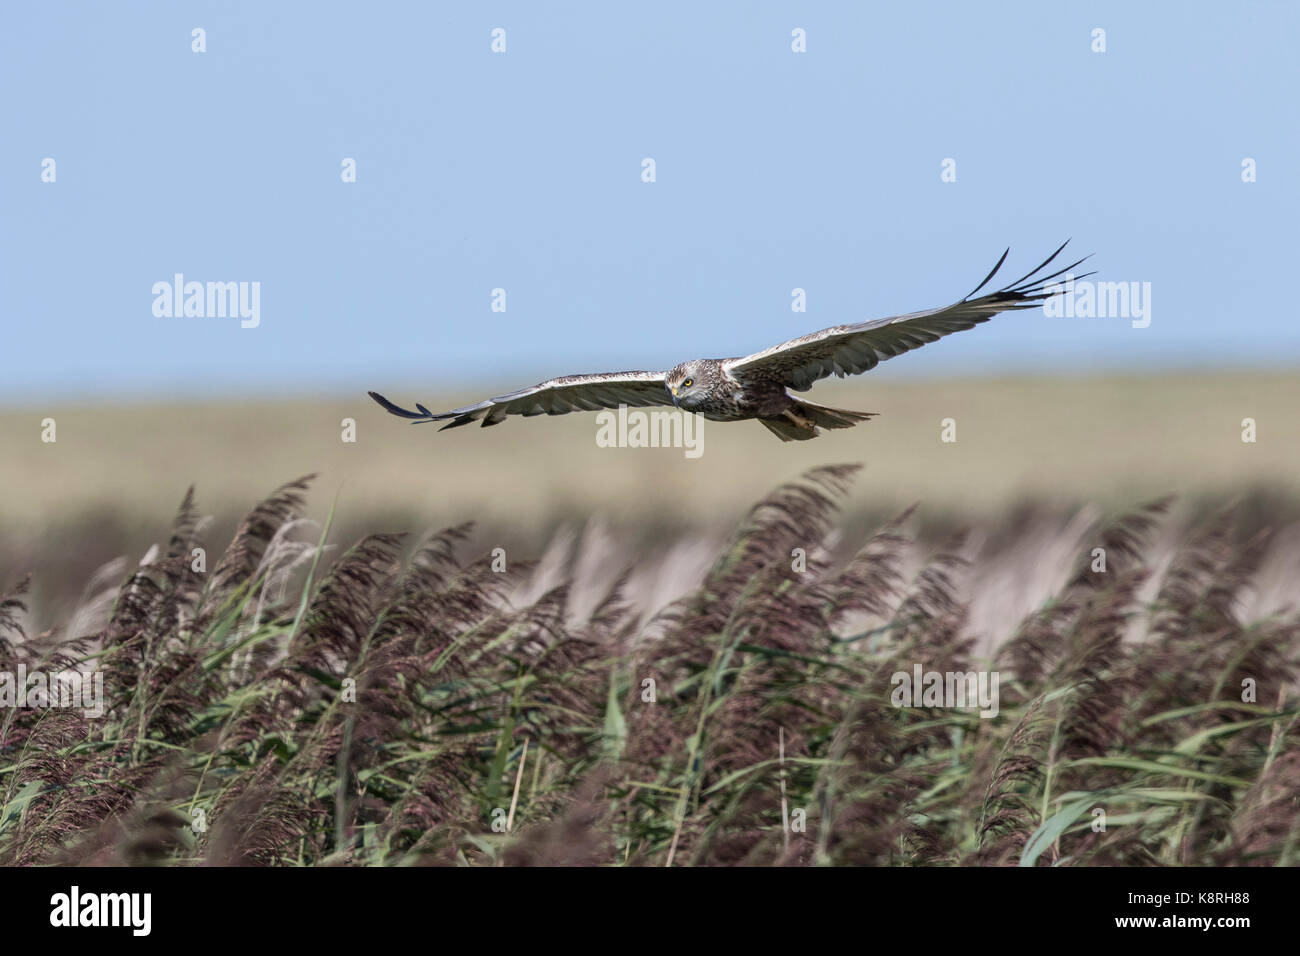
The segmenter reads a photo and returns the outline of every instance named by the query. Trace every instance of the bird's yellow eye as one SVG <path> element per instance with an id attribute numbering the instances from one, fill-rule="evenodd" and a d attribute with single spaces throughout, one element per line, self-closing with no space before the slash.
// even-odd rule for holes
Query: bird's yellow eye
<path id="1" fill-rule="evenodd" d="M 682 383 L 683 387 L 691 387 L 693 384 L 693 379 L 687 378 Z"/>

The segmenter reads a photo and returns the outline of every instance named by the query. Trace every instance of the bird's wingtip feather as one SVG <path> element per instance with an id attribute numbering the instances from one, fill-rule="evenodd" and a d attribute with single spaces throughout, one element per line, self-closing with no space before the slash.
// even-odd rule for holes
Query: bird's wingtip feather
<path id="1" fill-rule="evenodd" d="M 397 416 L 410 419 L 419 419 L 430 417 L 427 411 L 421 406 L 417 405 L 421 412 L 413 412 L 397 405 L 373 390 L 367 393 L 373 400 L 390 413 Z"/>

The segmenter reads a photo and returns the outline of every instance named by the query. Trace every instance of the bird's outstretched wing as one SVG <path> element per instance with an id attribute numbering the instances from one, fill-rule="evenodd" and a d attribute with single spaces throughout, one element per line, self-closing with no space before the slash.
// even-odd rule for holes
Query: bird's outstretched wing
<path id="1" fill-rule="evenodd" d="M 842 377 L 871 370 L 880 362 L 988 320 L 999 312 L 1033 307 L 1057 292 L 1044 292 L 1048 282 L 1084 262 L 1087 256 L 1048 275 L 1040 275 L 1066 247 L 1066 241 L 1044 262 L 1022 278 L 993 293 L 972 299 L 997 273 L 1007 258 L 1008 249 L 985 279 L 965 298 L 947 307 L 821 330 L 744 357 L 724 361 L 725 371 L 742 383 L 756 381 L 777 382 L 799 391 L 808 390 L 815 381 L 833 374 Z"/>
<path id="2" fill-rule="evenodd" d="M 556 415 L 607 408 L 614 409 L 621 405 L 633 406 L 672 405 L 672 399 L 665 386 L 665 371 L 628 371 L 622 372 L 564 376 L 464 407 L 441 413 L 433 413 L 417 402 L 416 412 L 400 407 L 374 391 L 368 394 L 390 413 L 422 423 L 450 420 L 443 428 L 462 426 L 481 419 L 482 427 L 497 424 L 510 415 L 532 416 L 544 414 Z"/>

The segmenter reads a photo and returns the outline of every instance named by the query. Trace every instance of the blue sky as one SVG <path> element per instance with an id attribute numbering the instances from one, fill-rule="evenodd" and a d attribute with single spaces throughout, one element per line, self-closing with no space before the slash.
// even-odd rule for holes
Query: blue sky
<path id="1" fill-rule="evenodd" d="M 744 354 L 818 327 L 943 305 L 970 291 L 1008 244 L 1014 279 L 1069 236 L 1106 279 L 1152 283 L 1151 326 L 1137 330 L 1124 318 L 1050 318 L 1037 311 L 1014 314 L 881 366 L 873 375 L 914 377 L 1298 363 L 1300 327 L 1290 296 L 1300 218 L 1299 58 L 1300 4 L 1139 4 L 324 4 L 320 3 L 13 3 L 0 12 L 0 86 L 6 110 L 0 164 L 0 403 L 23 404 L 70 398 L 249 396 L 479 386 L 496 393 L 558 373 L 672 365 L 688 357 Z M 261 325 L 244 330 L 237 319 L 154 316 L 152 286 L 180 272 L 189 280 L 260 282 Z M 807 313 L 791 312 L 792 288 L 806 289 Z M 340 181 L 343 158 L 356 159 L 357 182 Z M 492 289 L 506 289 L 507 312 L 491 312 Z M 793 28 L 806 30 L 807 53 L 791 52 Z M 491 30 L 506 30 L 506 53 L 491 52 Z M 1257 182 L 1242 183 L 1241 161 L 1256 160 Z M 191 52 L 193 28 L 206 30 L 206 53 Z M 957 182 L 940 181 L 944 159 L 956 159 Z M 641 182 L 644 157 L 656 160 L 656 182 Z M 1106 29 L 1106 53 L 1091 51 L 1095 27 Z M 56 182 L 41 182 L 44 158 L 55 159 Z"/>

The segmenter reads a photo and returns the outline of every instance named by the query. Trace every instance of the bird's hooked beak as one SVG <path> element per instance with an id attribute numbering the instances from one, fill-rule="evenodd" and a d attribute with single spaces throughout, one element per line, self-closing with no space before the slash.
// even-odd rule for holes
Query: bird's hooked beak
<path id="1" fill-rule="evenodd" d="M 670 386 L 669 389 L 671 393 L 673 401 L 673 404 L 676 408 L 678 405 L 678 388 L 675 386 Z"/>

